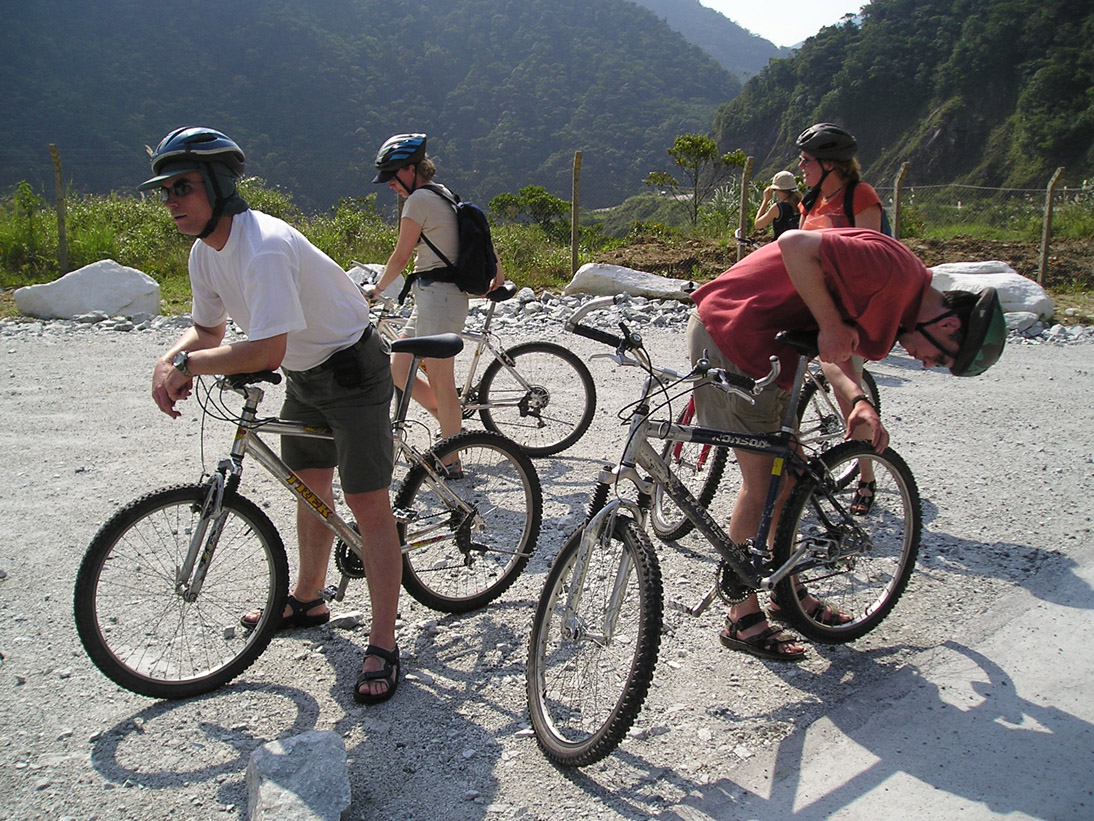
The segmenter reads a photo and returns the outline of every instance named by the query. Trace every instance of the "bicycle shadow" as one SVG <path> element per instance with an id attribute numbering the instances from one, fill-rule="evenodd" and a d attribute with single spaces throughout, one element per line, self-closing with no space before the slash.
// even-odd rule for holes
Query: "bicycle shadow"
<path id="1" fill-rule="evenodd" d="M 957 642 L 948 640 L 930 654 L 948 654 L 945 684 L 935 684 L 913 666 L 903 666 L 890 676 L 876 699 L 867 704 L 850 699 L 826 717 L 834 729 L 868 752 L 833 769 L 831 781 L 822 787 L 802 784 L 797 776 L 808 757 L 825 754 L 826 736 L 814 747 L 809 733 L 795 733 L 781 744 L 770 772 L 772 790 L 765 796 L 753 791 L 740 805 L 742 809 L 764 807 L 764 814 L 798 818 L 829 818 L 859 798 L 912 779 L 938 791 L 988 808 L 993 813 L 1045 817 L 1045 790 L 1040 781 L 1049 772 L 1053 784 L 1083 784 L 1089 779 L 1089 741 L 1094 725 L 1063 710 L 1021 696 L 1003 669 L 987 656 Z M 887 721 L 887 730 L 879 733 L 878 722 Z M 961 665 L 960 656 L 972 664 Z"/>

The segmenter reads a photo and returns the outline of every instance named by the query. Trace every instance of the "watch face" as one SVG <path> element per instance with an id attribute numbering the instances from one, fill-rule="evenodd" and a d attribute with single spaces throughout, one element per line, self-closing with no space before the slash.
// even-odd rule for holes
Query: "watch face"
<path id="1" fill-rule="evenodd" d="M 188 358 L 187 352 L 178 352 L 173 359 L 173 366 L 178 370 L 189 376 L 189 372 L 187 368 Z"/>

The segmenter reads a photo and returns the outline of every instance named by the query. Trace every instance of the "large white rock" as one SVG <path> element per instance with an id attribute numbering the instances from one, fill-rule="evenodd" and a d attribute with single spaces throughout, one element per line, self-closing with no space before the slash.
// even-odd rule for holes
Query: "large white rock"
<path id="1" fill-rule="evenodd" d="M 964 290 L 978 292 L 988 287 L 994 287 L 999 295 L 1004 313 L 1032 313 L 1045 320 L 1050 319 L 1054 312 L 1054 302 L 1042 287 L 1032 280 L 1019 274 L 1005 262 L 997 261 L 945 263 L 931 268 L 934 276 L 932 285 L 939 290 Z"/>
<path id="2" fill-rule="evenodd" d="M 604 295 L 626 294 L 654 299 L 673 299 L 688 302 L 690 291 L 696 286 L 692 281 L 669 278 L 624 267 L 601 263 L 590 263 L 580 267 L 563 291 L 564 295 L 579 294 Z"/>
<path id="3" fill-rule="evenodd" d="M 100 310 L 112 316 L 160 315 L 160 288 L 154 279 L 139 270 L 121 265 L 113 260 L 107 259 L 83 267 L 49 283 L 29 286 L 17 289 L 14 295 L 17 307 L 21 313 L 35 317 L 68 319 Z"/>

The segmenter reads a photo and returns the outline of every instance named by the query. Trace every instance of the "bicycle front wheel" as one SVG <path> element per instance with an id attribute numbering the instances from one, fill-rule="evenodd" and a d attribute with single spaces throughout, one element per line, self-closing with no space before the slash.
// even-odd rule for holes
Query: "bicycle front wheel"
<path id="1" fill-rule="evenodd" d="M 782 512 L 774 545 L 774 562 L 780 567 L 801 549 L 806 549 L 792 574 L 775 586 L 780 613 L 807 638 L 824 643 L 841 643 L 855 640 L 875 628 L 889 614 L 905 590 L 913 570 L 920 543 L 922 524 L 920 500 L 914 477 L 905 462 L 891 449 L 878 454 L 865 442 L 845 442 L 821 456 L 827 475 L 823 487 L 806 478 L 795 485 Z M 836 479 L 857 461 L 870 461 L 874 470 L 876 485 L 873 507 L 864 516 L 850 513 L 855 488 L 841 487 Z M 812 595 L 851 618 L 842 625 L 824 625 L 810 616 L 797 596 L 795 581 Z"/>
<path id="2" fill-rule="evenodd" d="M 713 500 L 731 455 L 728 448 L 685 442 L 666 442 L 661 453 L 663 459 L 703 507 L 708 507 Z M 653 489 L 650 523 L 655 534 L 660 538 L 667 541 L 677 540 L 691 532 L 694 526 L 658 483 Z M 691 398 L 684 409 L 677 415 L 676 424 L 691 425 L 694 418 L 694 398 Z"/>
<path id="3" fill-rule="evenodd" d="M 600 539 L 590 551 L 582 548 L 583 527 L 571 536 L 551 566 L 534 618 L 526 672 L 526 684 L 531 720 L 540 749 L 554 762 L 568 766 L 585 766 L 611 754 L 632 726 L 649 691 L 658 652 L 662 622 L 662 583 L 656 555 L 647 536 L 632 519 L 619 517 L 609 539 Z"/>
<path id="4" fill-rule="evenodd" d="M 490 363 L 483 374 L 478 393 L 481 405 L 480 415 L 485 428 L 508 436 L 532 456 L 554 455 L 573 445 L 587 430 L 593 418 L 596 402 L 595 386 L 589 370 L 578 356 L 562 346 L 547 342 L 533 342 L 514 346 Z"/>
<path id="5" fill-rule="evenodd" d="M 818 455 L 845 441 L 846 424 L 830 385 L 825 377 L 818 370 L 814 379 L 806 380 L 799 400 L 798 409 L 800 440 L 807 449 Z M 881 409 L 881 398 L 875 379 L 869 371 L 863 370 L 861 380 L 863 392 L 879 413 Z M 856 461 L 843 466 L 843 473 L 835 477 L 841 489 L 850 483 L 859 473 L 859 467 Z"/>
<path id="6" fill-rule="evenodd" d="M 192 579 L 179 576 L 196 532 L 203 550 L 208 547 L 211 520 L 207 515 L 209 484 L 170 487 L 147 495 L 125 506 L 106 522 L 91 543 L 80 566 L 74 596 L 74 615 L 79 636 L 90 658 L 105 675 L 126 690 L 156 698 L 188 698 L 216 689 L 244 671 L 267 647 L 277 627 L 288 588 L 288 569 L 283 543 L 274 525 L 256 505 L 232 492 L 224 494 L 223 519 L 200 590 Z M 263 609 L 263 617 L 254 631 L 243 630 L 239 618 L 255 609 Z"/>
<path id="7" fill-rule="evenodd" d="M 474 431 L 458 434 L 439 443 L 424 455 L 425 463 L 435 468 L 457 458 L 462 467 L 462 478 L 440 479 L 419 462 L 410 469 L 395 502 L 400 539 L 403 545 L 403 585 L 409 594 L 429 608 L 450 613 L 466 612 L 484 606 L 507 590 L 519 575 L 535 549 L 542 518 L 542 494 L 538 475 L 530 459 L 516 444 L 494 432 Z"/>

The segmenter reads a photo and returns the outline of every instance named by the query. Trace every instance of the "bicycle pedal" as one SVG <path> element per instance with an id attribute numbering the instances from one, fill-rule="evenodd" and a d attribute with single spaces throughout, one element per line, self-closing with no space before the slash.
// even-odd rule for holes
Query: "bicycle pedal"
<path id="1" fill-rule="evenodd" d="M 400 508 L 393 508 L 394 517 L 398 523 L 405 525 L 414 521 L 418 518 L 418 514 L 416 512 Z"/>

